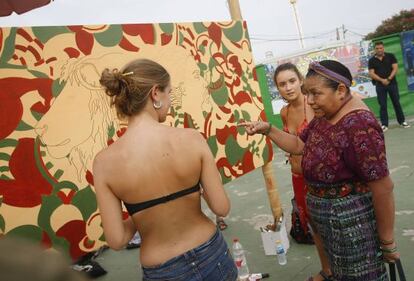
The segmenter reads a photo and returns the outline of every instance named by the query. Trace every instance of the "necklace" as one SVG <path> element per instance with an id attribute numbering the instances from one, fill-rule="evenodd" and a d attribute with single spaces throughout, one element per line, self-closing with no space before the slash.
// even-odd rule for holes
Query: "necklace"
<path id="1" fill-rule="evenodd" d="M 353 96 L 352 95 L 351 93 L 345 100 L 342 104 L 334 113 L 329 116 L 324 117 L 328 120 L 330 120 L 334 118 L 337 114 L 346 104 L 350 102 Z"/>

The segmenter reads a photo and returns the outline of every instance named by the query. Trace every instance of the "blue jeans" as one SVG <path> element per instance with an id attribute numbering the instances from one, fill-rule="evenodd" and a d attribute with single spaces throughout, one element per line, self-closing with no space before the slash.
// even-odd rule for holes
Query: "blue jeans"
<path id="1" fill-rule="evenodd" d="M 220 231 L 217 230 L 213 237 L 201 245 L 181 255 L 173 258 L 158 266 L 152 267 L 142 267 L 144 281 L 203 281 L 233 281 L 237 279 L 237 270 L 227 245 Z"/>
<path id="2" fill-rule="evenodd" d="M 399 92 L 397 83 L 393 83 L 386 86 L 382 85 L 379 81 L 376 85 L 376 90 L 378 102 L 380 106 L 380 119 L 382 125 L 388 126 L 388 122 L 387 101 L 387 93 L 388 93 L 392 102 L 396 115 L 398 123 L 402 124 L 405 120 L 404 114 L 399 100 Z"/>

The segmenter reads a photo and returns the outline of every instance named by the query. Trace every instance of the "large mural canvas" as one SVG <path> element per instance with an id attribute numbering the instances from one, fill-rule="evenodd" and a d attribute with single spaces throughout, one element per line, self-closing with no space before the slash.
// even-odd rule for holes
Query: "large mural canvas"
<path id="1" fill-rule="evenodd" d="M 126 129 L 126 121 L 118 119 L 99 83 L 100 74 L 104 68 L 120 68 L 130 61 L 140 57 L 152 59 L 162 64 L 171 73 L 173 90 L 172 108 L 166 123 L 172 126 L 197 129 L 206 139 L 213 153 L 224 184 L 270 161 L 273 154 L 269 139 L 262 136 L 247 136 L 243 127 L 237 127 L 237 123 L 243 120 L 265 119 L 263 107 L 252 58 L 246 23 L 241 21 L 215 22 L 78 26 L 0 28 L 0 234 L 25 236 L 54 248 L 60 248 L 74 259 L 105 244 L 93 187 L 92 162 L 96 153 L 116 140 Z"/>

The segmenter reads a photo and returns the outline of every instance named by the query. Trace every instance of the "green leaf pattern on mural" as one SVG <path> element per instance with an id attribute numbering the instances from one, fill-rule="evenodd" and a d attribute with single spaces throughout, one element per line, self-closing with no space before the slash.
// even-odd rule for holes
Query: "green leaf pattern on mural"
<path id="1" fill-rule="evenodd" d="M 6 153 L 2 152 L 0 152 L 0 160 L 7 161 L 7 163 L 10 159 L 10 155 Z"/>
<path id="2" fill-rule="evenodd" d="M 86 221 L 97 209 L 97 205 L 95 193 L 94 193 L 89 185 L 85 188 L 84 188 L 76 193 L 72 200 L 72 204 L 78 208 L 81 213 L 84 220 Z"/>
<path id="3" fill-rule="evenodd" d="M 211 136 L 207 139 L 207 143 L 214 157 L 217 155 L 218 150 L 217 141 L 217 137 L 215 136 Z"/>
<path id="4" fill-rule="evenodd" d="M 9 147 L 16 147 L 18 143 L 18 141 L 14 139 L 7 138 L 5 139 L 0 140 L 0 148 Z"/>
<path id="5" fill-rule="evenodd" d="M 223 32 L 228 39 L 234 42 L 239 42 L 243 37 L 243 31 L 242 22 L 240 21 L 236 21 L 234 25 L 232 27 L 223 29 Z"/>
<path id="6" fill-rule="evenodd" d="M 174 24 L 172 23 L 160 23 L 159 25 L 161 30 L 165 33 L 170 34 L 172 34 L 174 30 Z"/>
<path id="7" fill-rule="evenodd" d="M 52 96 L 56 98 L 61 92 L 65 86 L 66 85 L 66 81 L 61 81 L 57 79 L 53 81 L 52 86 Z"/>
<path id="8" fill-rule="evenodd" d="M 39 27 L 33 27 L 32 30 L 35 37 L 39 39 L 42 43 L 45 43 L 50 39 L 60 34 L 68 33 L 72 33 L 73 32 L 66 27 L 64 26 L 52 26 L 47 28 Z"/>
<path id="9" fill-rule="evenodd" d="M 229 95 L 228 89 L 225 84 L 223 76 L 221 75 L 219 80 L 215 82 L 210 84 L 210 89 L 212 89 L 211 94 L 211 96 L 213 100 L 216 104 L 220 106 L 224 106 L 228 101 Z M 217 87 L 218 85 L 218 88 L 214 88 Z"/>
<path id="10" fill-rule="evenodd" d="M 193 25 L 197 34 L 199 34 L 203 33 L 207 31 L 207 29 L 202 22 L 196 22 L 194 23 L 193 24 Z"/>
<path id="11" fill-rule="evenodd" d="M 244 154 L 245 150 L 244 148 L 240 147 L 240 146 L 231 134 L 226 141 L 225 150 L 225 154 L 229 163 L 232 165 L 236 165 L 239 160 L 242 159 L 242 155 Z"/>
<path id="12" fill-rule="evenodd" d="M 15 28 L 11 28 L 10 31 L 9 35 L 6 39 L 4 43 L 3 50 L 0 57 L 0 62 L 1 66 L 6 65 L 11 59 L 14 54 L 15 50 L 15 42 L 17 29 Z"/>
<path id="13" fill-rule="evenodd" d="M 29 240 L 39 243 L 41 241 L 42 237 L 42 229 L 37 226 L 33 225 L 23 225 L 15 228 L 11 230 L 7 233 L 8 236 L 15 237 L 23 238 Z"/>
<path id="14" fill-rule="evenodd" d="M 122 27 L 121 25 L 110 25 L 105 31 L 93 34 L 96 40 L 96 41 L 105 47 L 112 47 L 118 45 L 121 40 L 123 36 L 123 32 Z"/>
<path id="15" fill-rule="evenodd" d="M 5 221 L 2 215 L 0 213 L 0 229 L 4 234 L 5 230 Z"/>

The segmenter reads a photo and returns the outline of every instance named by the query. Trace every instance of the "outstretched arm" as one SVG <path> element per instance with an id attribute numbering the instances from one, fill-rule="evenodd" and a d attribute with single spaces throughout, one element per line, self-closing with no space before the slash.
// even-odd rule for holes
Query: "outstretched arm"
<path id="1" fill-rule="evenodd" d="M 287 133 L 277 128 L 272 126 L 269 122 L 256 121 L 250 122 L 243 122 L 238 125 L 241 126 L 245 126 L 247 134 L 251 135 L 258 134 L 258 133 L 267 135 L 275 144 L 283 150 L 289 153 L 299 155 L 303 153 L 304 144 L 302 140 L 298 137 Z"/>

